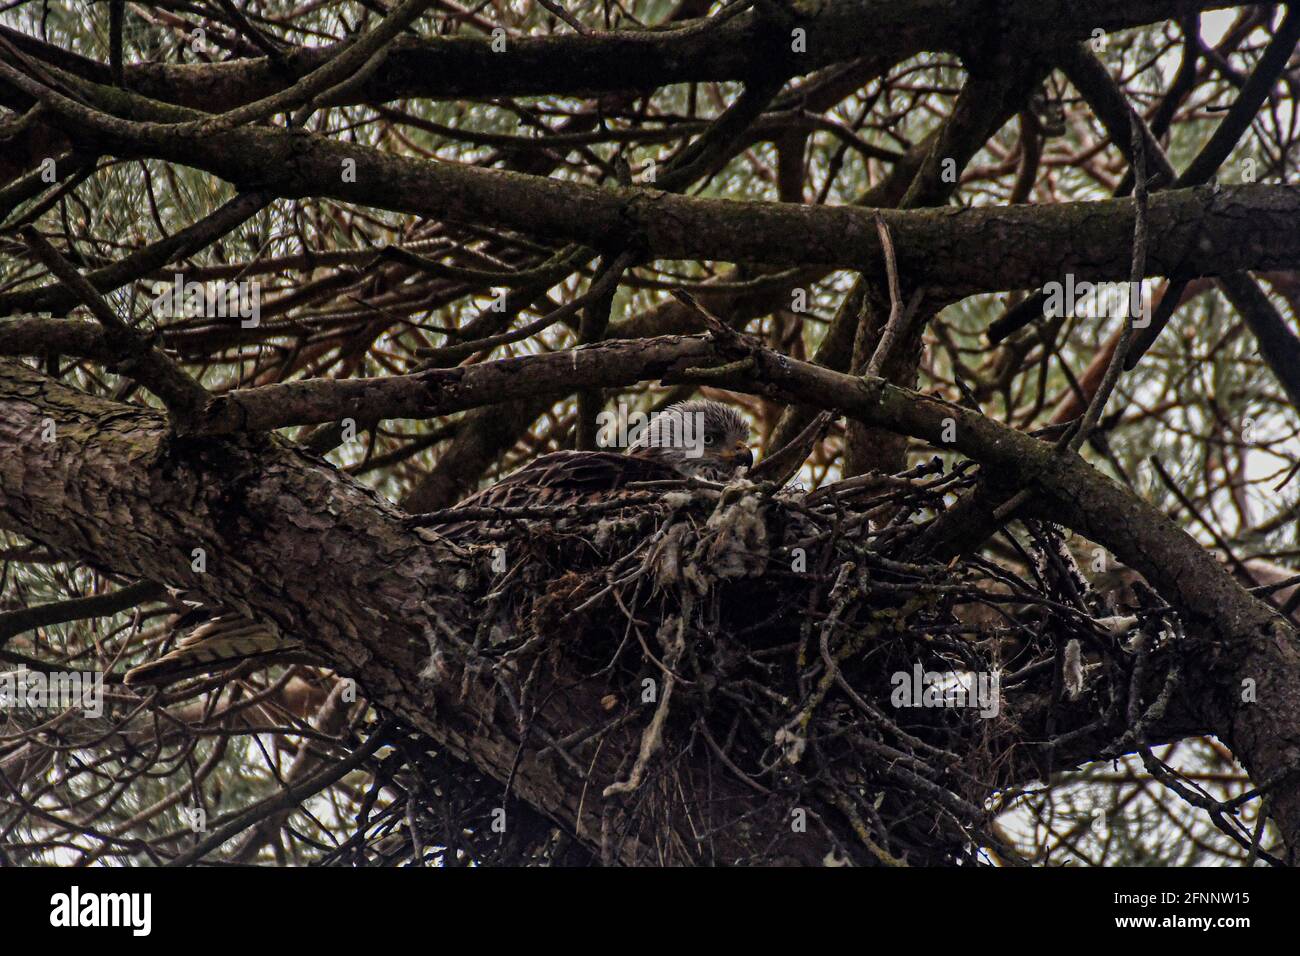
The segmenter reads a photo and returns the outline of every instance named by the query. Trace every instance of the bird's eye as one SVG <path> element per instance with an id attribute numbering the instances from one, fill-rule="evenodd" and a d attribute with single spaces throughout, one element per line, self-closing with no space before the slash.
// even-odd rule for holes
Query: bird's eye
<path id="1" fill-rule="evenodd" d="M 705 446 L 710 446 L 714 444 L 714 436 L 705 434 L 703 441 Z"/>

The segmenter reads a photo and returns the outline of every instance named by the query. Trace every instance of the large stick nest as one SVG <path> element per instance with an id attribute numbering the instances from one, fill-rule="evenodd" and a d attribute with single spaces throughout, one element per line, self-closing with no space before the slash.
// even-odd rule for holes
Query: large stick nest
<path id="1" fill-rule="evenodd" d="M 945 474 L 937 460 L 901 476 L 866 476 L 820 492 L 780 491 L 740 479 L 725 487 L 698 482 L 655 488 L 654 503 L 542 521 L 498 521 L 486 532 L 496 572 L 476 635 L 451 652 L 467 664 L 465 681 L 491 686 L 515 715 L 526 738 L 534 715 L 560 698 L 600 702 L 592 726 L 563 740 L 532 741 L 586 778 L 584 800 L 603 803 L 600 850 L 606 862 L 727 863 L 808 862 L 813 847 L 820 862 L 970 864 L 1013 856 L 992 823 L 1012 776 L 1006 741 L 1034 741 L 1051 764 L 1043 716 L 1078 701 L 1115 716 L 1136 634 L 1163 641 L 1159 606 L 1121 620 L 1092 593 L 1055 527 L 1027 522 L 1023 544 L 1009 535 L 1011 561 L 913 559 L 916 538 L 973 479 L 964 468 Z M 611 783 L 587 775 L 603 749 L 625 754 Z"/>

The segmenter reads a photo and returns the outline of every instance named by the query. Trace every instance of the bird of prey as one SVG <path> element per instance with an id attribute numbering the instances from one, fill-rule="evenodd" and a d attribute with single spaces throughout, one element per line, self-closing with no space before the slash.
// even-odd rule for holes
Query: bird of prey
<path id="1" fill-rule="evenodd" d="M 748 444 L 749 425 L 734 409 L 713 401 L 688 401 L 672 405 L 652 417 L 631 439 L 624 453 L 608 451 L 562 451 L 543 455 L 494 484 L 461 501 L 453 510 L 578 506 L 582 503 L 609 500 L 631 483 L 682 479 L 690 476 L 720 481 L 754 462 Z M 468 521 L 443 524 L 440 531 L 458 536 L 482 522 Z"/>
<path id="2" fill-rule="evenodd" d="M 743 417 L 727 405 L 703 400 L 677 403 L 656 414 L 632 438 L 625 451 L 561 451 L 541 456 L 499 481 L 460 502 L 454 510 L 464 510 L 475 518 L 444 523 L 437 530 L 458 540 L 472 540 L 475 529 L 487 527 L 474 510 L 549 507 L 579 507 L 586 503 L 614 500 L 631 483 L 699 477 L 711 480 L 725 480 L 754 461 L 747 443 L 749 428 Z M 213 613 L 197 602 L 172 624 L 177 631 L 192 627 L 169 653 L 126 672 L 125 681 L 130 685 L 165 684 L 255 658 L 299 659 L 304 645 L 279 634 L 273 626 L 237 613 Z"/>

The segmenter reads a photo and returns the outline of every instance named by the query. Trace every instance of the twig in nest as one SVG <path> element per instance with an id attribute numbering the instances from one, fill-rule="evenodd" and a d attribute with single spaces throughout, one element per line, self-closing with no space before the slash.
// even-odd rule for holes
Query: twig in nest
<path id="1" fill-rule="evenodd" d="M 792 478 L 823 436 L 836 416 L 833 412 L 825 411 L 818 415 L 788 443 L 778 451 L 766 457 L 750 471 L 749 478 L 756 482 L 771 481 L 779 488 Z"/>
<path id="2" fill-rule="evenodd" d="M 689 602 L 685 602 L 679 619 L 675 637 L 665 657 L 665 667 L 662 694 L 650 723 L 643 733 L 638 754 L 631 773 L 626 781 L 617 781 L 604 788 L 603 796 L 607 798 L 619 794 L 632 792 L 639 788 L 643 780 L 649 762 L 662 745 L 664 728 L 669 710 L 669 704 L 675 684 L 674 671 L 685 647 L 684 633 L 689 612 Z"/>
<path id="3" fill-rule="evenodd" d="M 551 505 L 553 506 L 512 507 L 490 506 L 449 508 L 423 514 L 413 515 L 405 519 L 407 527 L 422 527 L 461 522 L 515 519 L 541 519 L 572 518 L 576 515 L 572 505 Z M 624 509 L 639 504 L 646 504 L 661 500 L 657 495 L 646 493 L 625 495 L 616 500 L 591 503 L 583 506 L 582 514 L 586 516 Z"/>

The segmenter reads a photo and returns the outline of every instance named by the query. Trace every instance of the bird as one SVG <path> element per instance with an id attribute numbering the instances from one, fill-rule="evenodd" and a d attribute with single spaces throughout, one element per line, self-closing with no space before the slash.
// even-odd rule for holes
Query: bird
<path id="1" fill-rule="evenodd" d="M 690 400 L 667 406 L 634 432 L 622 452 L 607 450 L 567 450 L 541 455 L 507 476 L 461 501 L 446 513 L 452 518 L 435 526 L 441 535 L 472 543 L 476 531 L 502 525 L 490 512 L 526 508 L 578 509 L 591 502 L 616 502 L 632 483 L 695 479 L 726 481 L 754 464 L 745 417 L 728 405 L 708 400 Z M 127 671 L 123 680 L 130 686 L 160 685 L 256 659 L 274 662 L 304 660 L 304 643 L 281 634 L 275 626 L 243 614 L 213 610 L 200 601 L 186 601 L 187 607 L 171 624 L 173 634 L 185 631 L 170 652 Z M 457 511 L 466 514 L 465 520 L 455 520 Z"/>
<path id="2" fill-rule="evenodd" d="M 616 498 L 632 483 L 681 480 L 689 477 L 720 481 L 753 464 L 752 450 L 748 447 L 749 425 L 737 411 L 717 401 L 696 400 L 676 403 L 659 412 L 632 434 L 624 452 L 601 450 L 558 451 L 537 457 L 515 472 L 461 501 L 445 515 L 451 517 L 457 512 L 481 512 L 485 509 L 556 508 Z M 474 527 L 494 527 L 500 524 L 479 518 L 440 524 L 441 532 L 458 536 Z"/>
<path id="3" fill-rule="evenodd" d="M 187 608 L 167 622 L 167 632 L 180 635 L 174 649 L 159 657 L 128 670 L 124 677 L 125 684 L 133 686 L 166 684 L 249 660 L 274 656 L 277 660 L 311 662 L 311 658 L 304 655 L 302 642 L 284 638 L 275 626 L 240 613 L 216 611 L 204 604 L 190 600 L 189 592 L 172 592 Z"/>
<path id="4" fill-rule="evenodd" d="M 682 476 L 720 480 L 728 478 L 739 468 L 753 466 L 753 453 L 748 445 L 749 425 L 734 408 L 714 401 L 698 400 L 676 403 L 654 416 L 629 444 L 628 454 L 633 458 L 654 461 L 676 470 Z"/>

